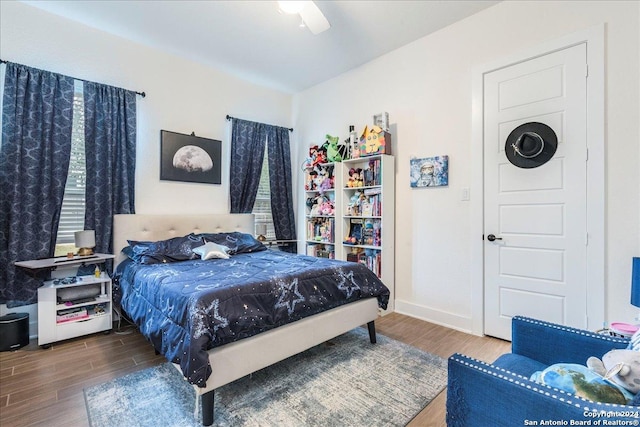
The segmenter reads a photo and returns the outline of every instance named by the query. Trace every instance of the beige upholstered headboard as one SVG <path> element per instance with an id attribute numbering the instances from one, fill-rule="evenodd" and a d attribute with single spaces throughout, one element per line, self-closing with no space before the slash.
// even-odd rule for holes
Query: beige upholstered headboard
<path id="1" fill-rule="evenodd" d="M 196 233 L 207 232 L 224 232 L 239 231 L 254 235 L 254 214 L 220 214 L 186 215 L 124 214 L 114 215 L 113 246 L 114 253 L 116 257 L 114 267 L 126 257 L 120 251 L 128 244 L 127 240 L 150 241 L 163 240 L 186 235 L 192 232 Z"/>

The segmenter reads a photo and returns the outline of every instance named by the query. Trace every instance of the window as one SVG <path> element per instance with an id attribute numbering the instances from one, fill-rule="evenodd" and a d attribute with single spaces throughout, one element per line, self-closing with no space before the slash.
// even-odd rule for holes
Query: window
<path id="1" fill-rule="evenodd" d="M 66 254 L 68 252 L 74 252 L 75 247 L 74 232 L 84 229 L 85 204 L 86 170 L 84 136 L 84 110 L 83 85 L 81 81 L 76 81 L 73 106 L 73 123 L 70 161 L 68 174 L 62 206 L 55 251 L 56 255 Z"/>
<path id="2" fill-rule="evenodd" d="M 255 221 L 256 227 L 255 236 L 259 235 L 257 226 L 260 224 L 267 224 L 267 231 L 265 235 L 267 239 L 272 240 L 276 238 L 271 209 L 271 198 L 269 178 L 268 149 L 265 147 L 262 170 L 257 194 L 252 213 L 255 215 Z"/>

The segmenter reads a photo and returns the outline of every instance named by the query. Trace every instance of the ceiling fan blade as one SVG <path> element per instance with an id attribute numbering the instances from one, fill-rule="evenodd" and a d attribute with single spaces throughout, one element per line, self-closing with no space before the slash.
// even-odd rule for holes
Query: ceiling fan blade
<path id="1" fill-rule="evenodd" d="M 322 33 L 330 28 L 330 24 L 321 11 L 313 1 L 306 1 L 304 7 L 300 13 L 302 19 L 305 24 L 314 35 Z"/>

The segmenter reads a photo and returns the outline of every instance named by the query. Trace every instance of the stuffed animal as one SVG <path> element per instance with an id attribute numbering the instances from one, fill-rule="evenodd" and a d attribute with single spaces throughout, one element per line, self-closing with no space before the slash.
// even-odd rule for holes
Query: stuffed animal
<path id="1" fill-rule="evenodd" d="M 350 198 L 347 208 L 347 215 L 350 216 L 356 216 L 360 215 L 361 212 L 360 205 L 363 194 L 359 191 L 356 191 Z"/>
<path id="2" fill-rule="evenodd" d="M 318 184 L 319 182 L 318 189 L 322 192 L 335 188 L 334 187 L 333 168 L 327 167 L 321 167 L 318 172 L 319 172 L 318 177 Z"/>
<path id="3" fill-rule="evenodd" d="M 593 371 L 619 386 L 636 395 L 640 390 L 640 352 L 632 350 L 611 350 L 603 355 L 602 360 L 595 357 L 590 357 L 587 361 L 587 366 Z"/>
<path id="4" fill-rule="evenodd" d="M 327 150 L 326 143 L 321 146 L 321 147 L 317 148 L 314 164 L 315 165 L 323 164 L 328 162 L 327 155 Z"/>
<path id="5" fill-rule="evenodd" d="M 310 211 L 314 205 L 315 205 L 316 201 L 314 197 L 308 197 L 306 200 L 306 206 L 309 210 Z"/>
<path id="6" fill-rule="evenodd" d="M 327 154 L 327 160 L 330 162 L 341 162 L 343 159 L 342 155 L 339 150 L 338 142 L 340 137 L 335 137 L 328 134 L 326 136 L 327 140 L 323 146 L 326 150 Z"/>
<path id="7" fill-rule="evenodd" d="M 322 204 L 325 202 L 325 197 L 319 195 L 315 197 L 311 203 L 310 215 L 321 215 L 320 209 Z"/>
<path id="8" fill-rule="evenodd" d="M 322 159 L 319 156 L 319 147 L 316 145 L 311 145 L 309 149 L 309 156 L 305 164 L 308 168 L 312 168 L 321 162 Z"/>
<path id="9" fill-rule="evenodd" d="M 320 209 L 319 210 L 321 215 L 325 215 L 330 216 L 328 215 L 333 215 L 334 211 L 334 206 L 332 202 L 330 201 L 325 201 L 320 205 Z"/>
<path id="10" fill-rule="evenodd" d="M 352 188 L 358 188 L 363 186 L 362 175 L 362 169 L 360 168 L 350 168 L 349 173 L 348 171 L 349 176 L 347 184 L 347 187 Z"/>
<path id="11" fill-rule="evenodd" d="M 310 171 L 308 171 L 307 181 L 305 184 L 305 190 L 314 191 L 312 190 L 317 190 L 318 186 L 318 169 L 317 167 L 313 167 Z"/>

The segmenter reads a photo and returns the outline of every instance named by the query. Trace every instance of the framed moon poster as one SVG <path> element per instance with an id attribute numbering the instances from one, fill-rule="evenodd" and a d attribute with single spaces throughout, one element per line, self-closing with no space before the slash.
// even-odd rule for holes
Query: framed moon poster
<path id="1" fill-rule="evenodd" d="M 196 136 L 161 130 L 161 158 L 160 179 L 165 180 L 191 182 L 215 184 L 221 184 L 221 141 Z"/>

